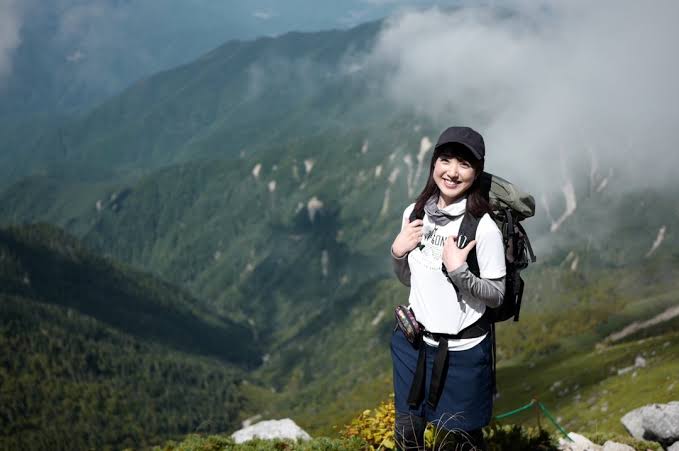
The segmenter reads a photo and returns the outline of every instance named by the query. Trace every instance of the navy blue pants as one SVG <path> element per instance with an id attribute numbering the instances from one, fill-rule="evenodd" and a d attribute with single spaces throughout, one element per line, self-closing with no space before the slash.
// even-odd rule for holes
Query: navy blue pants
<path id="1" fill-rule="evenodd" d="M 393 379 L 397 417 L 409 416 L 423 419 L 447 430 L 473 431 L 482 428 L 490 423 L 493 408 L 491 367 L 492 363 L 492 346 L 490 334 L 482 342 L 470 349 L 463 351 L 448 351 L 448 364 L 442 393 L 438 403 L 434 409 L 427 405 L 432 370 L 437 348 L 421 343 L 426 349 L 425 399 L 417 406 L 412 409 L 408 404 L 408 396 L 417 366 L 418 352 L 407 340 L 398 328 L 392 335 L 391 350 L 393 365 Z"/>

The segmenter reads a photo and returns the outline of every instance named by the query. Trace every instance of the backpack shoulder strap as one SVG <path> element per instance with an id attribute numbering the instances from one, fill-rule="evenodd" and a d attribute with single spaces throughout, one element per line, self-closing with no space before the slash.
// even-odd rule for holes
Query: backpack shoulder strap
<path id="1" fill-rule="evenodd" d="M 411 222 L 417 219 L 423 219 L 423 217 L 418 217 L 414 206 L 413 209 L 410 214 L 409 218 L 409 222 Z"/>
<path id="2" fill-rule="evenodd" d="M 458 233 L 458 242 L 459 244 L 461 239 L 465 246 L 469 242 L 475 239 L 476 233 L 480 220 L 467 211 L 462 220 Z M 467 263 L 471 272 L 478 277 L 480 277 L 480 272 L 477 259 L 476 249 L 474 248 L 469 252 L 467 259 Z"/>

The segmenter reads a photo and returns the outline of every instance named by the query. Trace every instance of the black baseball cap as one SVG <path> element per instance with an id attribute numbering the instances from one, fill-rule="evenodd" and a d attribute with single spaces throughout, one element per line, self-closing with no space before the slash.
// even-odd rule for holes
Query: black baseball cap
<path id="1" fill-rule="evenodd" d="M 441 134 L 435 147 L 435 151 L 448 144 L 461 144 L 468 148 L 477 159 L 483 160 L 485 156 L 485 146 L 484 141 L 481 135 L 470 127 L 458 127 L 454 126 L 448 128 Z"/>

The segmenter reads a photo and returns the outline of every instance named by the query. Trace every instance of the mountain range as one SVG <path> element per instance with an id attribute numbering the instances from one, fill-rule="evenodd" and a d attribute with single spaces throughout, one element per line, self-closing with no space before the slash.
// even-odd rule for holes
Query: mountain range
<path id="1" fill-rule="evenodd" d="M 127 90 L 80 114 L 34 122 L 34 127 L 6 124 L 2 128 L 0 207 L 4 341 L 10 350 L 15 336 L 22 337 L 24 355 L 44 355 L 40 328 L 56 320 L 54 335 L 74 341 L 64 352 L 63 362 L 78 362 L 78 349 L 102 350 L 100 361 L 113 361 L 110 344 L 120 342 L 126 356 L 155 368 L 161 355 L 182 368 L 182 376 L 158 376 L 137 392 L 128 391 L 135 377 L 119 365 L 105 373 L 85 369 L 48 371 L 54 387 L 87 374 L 100 385 L 97 402 L 136 398 L 137 405 L 119 404 L 111 415 L 147 408 L 155 413 L 124 420 L 139 429 L 126 439 L 122 422 L 114 434 L 81 440 L 76 447 L 148 443 L 190 431 L 212 416 L 220 402 L 228 406 L 215 428 L 229 430 L 249 415 L 294 416 L 305 427 L 322 433 L 388 396 L 391 381 L 387 341 L 393 326 L 391 308 L 407 300 L 407 291 L 391 274 L 389 246 L 400 227 L 400 217 L 426 179 L 433 142 L 442 128 L 463 118 L 442 118 L 438 123 L 412 109 L 396 106 L 381 93 L 373 73 L 351 65 L 373 46 L 382 25 L 377 22 L 342 31 L 295 33 L 249 41 L 231 41 L 191 62 L 135 82 Z M 679 222 L 675 187 L 631 190 L 605 168 L 583 166 L 571 174 L 567 184 L 537 192 L 538 214 L 525 222 L 540 259 L 525 272 L 527 283 L 521 322 L 499 326 L 500 388 L 505 373 L 508 396 L 501 398 L 497 408 L 512 408 L 527 393 L 519 386 L 520 370 L 588 353 L 608 335 L 635 321 L 650 319 L 676 303 L 679 246 L 672 227 Z M 64 438 L 13 427 L 19 418 L 44 417 L 45 412 L 16 408 L 3 426 L 5 440 L 43 440 L 36 448 Z M 104 427 L 72 407 L 72 394 L 55 400 L 82 425 L 84 436 L 97 436 Z M 162 384 L 175 412 L 190 412 L 190 418 L 161 428 L 166 410 L 155 403 Z M 35 378 L 43 371 L 29 362 L 11 366 L 7 379 Z M 9 404 L 21 406 L 25 385 L 9 391 Z M 524 180 L 528 174 L 501 173 L 504 178 Z M 597 384 L 607 379 L 603 373 L 586 383 Z M 544 380 L 531 386 L 549 386 L 553 381 Z"/>

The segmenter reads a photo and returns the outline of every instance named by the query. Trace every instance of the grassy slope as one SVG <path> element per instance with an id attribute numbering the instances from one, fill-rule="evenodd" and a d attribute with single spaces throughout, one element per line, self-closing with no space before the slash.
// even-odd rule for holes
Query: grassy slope
<path id="1" fill-rule="evenodd" d="M 660 293 L 643 298 L 618 300 L 603 295 L 599 307 L 596 302 L 589 308 L 543 313 L 525 312 L 518 324 L 504 323 L 499 326 L 498 348 L 501 354 L 514 356 L 500 361 L 498 378 L 501 395 L 496 404 L 496 415 L 523 405 L 536 396 L 571 430 L 624 432 L 618 418 L 628 411 L 650 402 L 666 402 L 679 396 L 676 365 L 670 357 L 679 345 L 675 331 L 676 320 L 638 333 L 627 342 L 602 346 L 598 344 L 608 335 L 633 321 L 648 319 L 679 301 L 679 285 L 670 283 L 641 291 Z M 373 407 L 392 393 L 388 338 L 393 322 L 390 306 L 406 298 L 406 290 L 391 280 L 378 283 L 376 292 L 366 291 L 355 304 L 366 308 L 354 308 L 333 326 L 347 333 L 337 337 L 330 329 L 315 335 L 312 341 L 299 341 L 309 359 L 294 359 L 299 353 L 284 354 L 260 370 L 263 379 L 279 380 L 274 369 L 288 368 L 290 375 L 289 384 L 273 403 L 265 396 L 269 404 L 265 410 L 260 403 L 252 412 L 272 416 L 291 416 L 311 433 L 332 435 L 336 433 L 334 426 L 341 426 L 363 409 Z M 648 360 L 648 367 L 637 371 L 637 377 L 618 376 L 614 370 L 633 365 L 636 355 L 644 355 Z M 597 284 L 607 282 L 594 276 L 588 284 L 581 287 L 581 294 L 608 292 Z M 534 416 L 530 414 L 511 418 L 517 422 L 534 422 Z M 380 310 L 386 312 L 377 325 L 371 325 Z M 632 273 L 621 270 L 616 276 L 632 278 Z M 561 389 L 549 390 L 557 381 L 561 381 Z M 643 336 L 651 336 L 647 341 L 638 341 Z M 602 413 L 601 407 L 607 404 L 609 409 Z"/>

